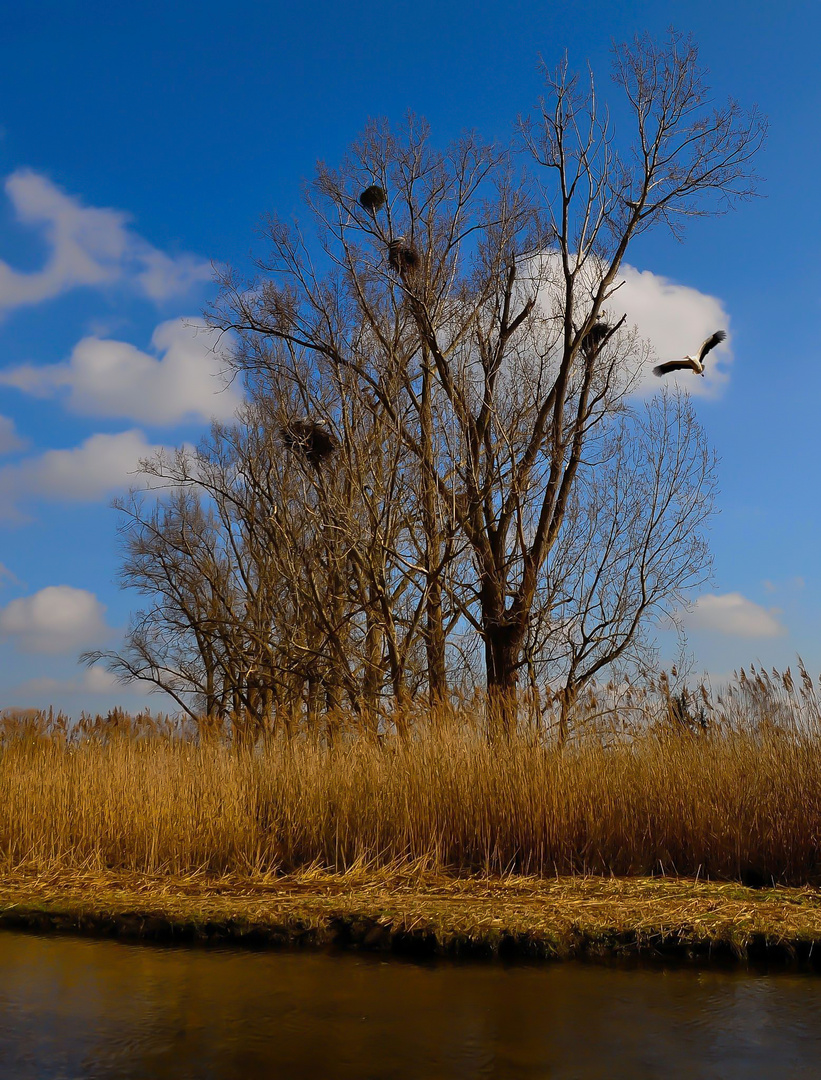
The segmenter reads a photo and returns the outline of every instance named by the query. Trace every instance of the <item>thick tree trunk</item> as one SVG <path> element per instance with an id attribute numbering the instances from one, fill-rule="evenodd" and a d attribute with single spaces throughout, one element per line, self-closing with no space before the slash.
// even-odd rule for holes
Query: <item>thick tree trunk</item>
<path id="1" fill-rule="evenodd" d="M 515 732 L 517 724 L 517 700 L 518 666 L 521 649 L 521 635 L 515 625 L 492 623 L 485 628 L 485 659 L 489 717 L 492 733 L 498 733 L 509 739 Z"/>
<path id="2" fill-rule="evenodd" d="M 505 609 L 505 589 L 499 585 L 498 577 L 487 573 L 483 579 L 480 595 L 482 608 L 482 621 L 485 652 L 485 664 L 490 732 L 509 739 L 515 732 L 517 724 L 517 692 L 518 674 L 527 620 L 521 612 L 511 612 Z"/>

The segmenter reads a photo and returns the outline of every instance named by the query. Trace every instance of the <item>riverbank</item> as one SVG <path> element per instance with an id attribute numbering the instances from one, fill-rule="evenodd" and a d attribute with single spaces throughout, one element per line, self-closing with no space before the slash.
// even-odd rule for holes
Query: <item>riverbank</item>
<path id="1" fill-rule="evenodd" d="M 0 879 L 0 928 L 57 931 L 149 941 L 239 945 L 249 947 L 343 947 L 425 956 L 569 959 L 576 957 L 603 959 L 617 956 L 762 959 L 821 964 L 821 890 L 813 888 L 750 889 L 739 885 L 668 878 L 460 878 L 403 872 L 371 874 L 356 871 L 345 874 L 311 873 L 261 879 L 152 876 L 120 873 L 40 875 L 15 872 Z"/>

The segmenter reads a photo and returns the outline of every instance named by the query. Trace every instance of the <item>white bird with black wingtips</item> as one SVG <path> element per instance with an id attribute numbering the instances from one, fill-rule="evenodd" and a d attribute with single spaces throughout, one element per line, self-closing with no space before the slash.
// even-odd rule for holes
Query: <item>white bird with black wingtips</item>
<path id="1" fill-rule="evenodd" d="M 681 359 L 666 362 L 653 368 L 654 374 L 660 377 L 669 373 L 680 370 L 690 370 L 699 375 L 704 376 L 704 361 L 707 354 L 716 346 L 726 339 L 726 331 L 720 330 L 714 333 L 703 342 L 696 356 L 688 355 Z"/>

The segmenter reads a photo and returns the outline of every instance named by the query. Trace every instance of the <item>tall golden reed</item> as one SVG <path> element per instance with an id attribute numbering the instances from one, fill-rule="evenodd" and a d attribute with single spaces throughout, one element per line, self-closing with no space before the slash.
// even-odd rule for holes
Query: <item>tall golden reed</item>
<path id="1" fill-rule="evenodd" d="M 633 705 L 613 704 L 615 691 L 588 698 L 581 735 L 561 747 L 541 729 L 529 728 L 509 740 L 489 740 L 477 718 L 466 712 L 422 718 L 403 736 L 387 733 L 379 740 L 348 733 L 329 744 L 319 738 L 274 736 L 253 747 L 235 747 L 224 739 L 187 737 L 173 726 L 140 728 L 121 715 L 89 732 L 72 734 L 61 721 L 9 716 L 0 738 L 0 870 L 119 869 L 158 874 L 210 873 L 248 876 L 320 866 L 338 871 L 356 865 L 378 868 L 411 863 L 451 872 L 552 874 L 587 873 L 625 875 L 663 873 L 797 884 L 821 879 L 821 720 L 812 681 L 756 671 L 742 675 L 723 697 L 704 696 L 703 707 L 676 712 L 665 697 L 631 691 Z"/>

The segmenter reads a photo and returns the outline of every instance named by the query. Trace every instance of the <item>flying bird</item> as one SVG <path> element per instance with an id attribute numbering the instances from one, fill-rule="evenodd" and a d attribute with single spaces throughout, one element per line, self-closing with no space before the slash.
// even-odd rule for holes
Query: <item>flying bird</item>
<path id="1" fill-rule="evenodd" d="M 688 355 L 681 359 L 667 362 L 654 367 L 653 371 L 655 375 L 660 377 L 669 373 L 680 370 L 691 370 L 695 373 L 704 376 L 704 361 L 706 356 L 711 350 L 726 339 L 726 331 L 720 330 L 714 333 L 703 342 L 696 356 Z"/>

